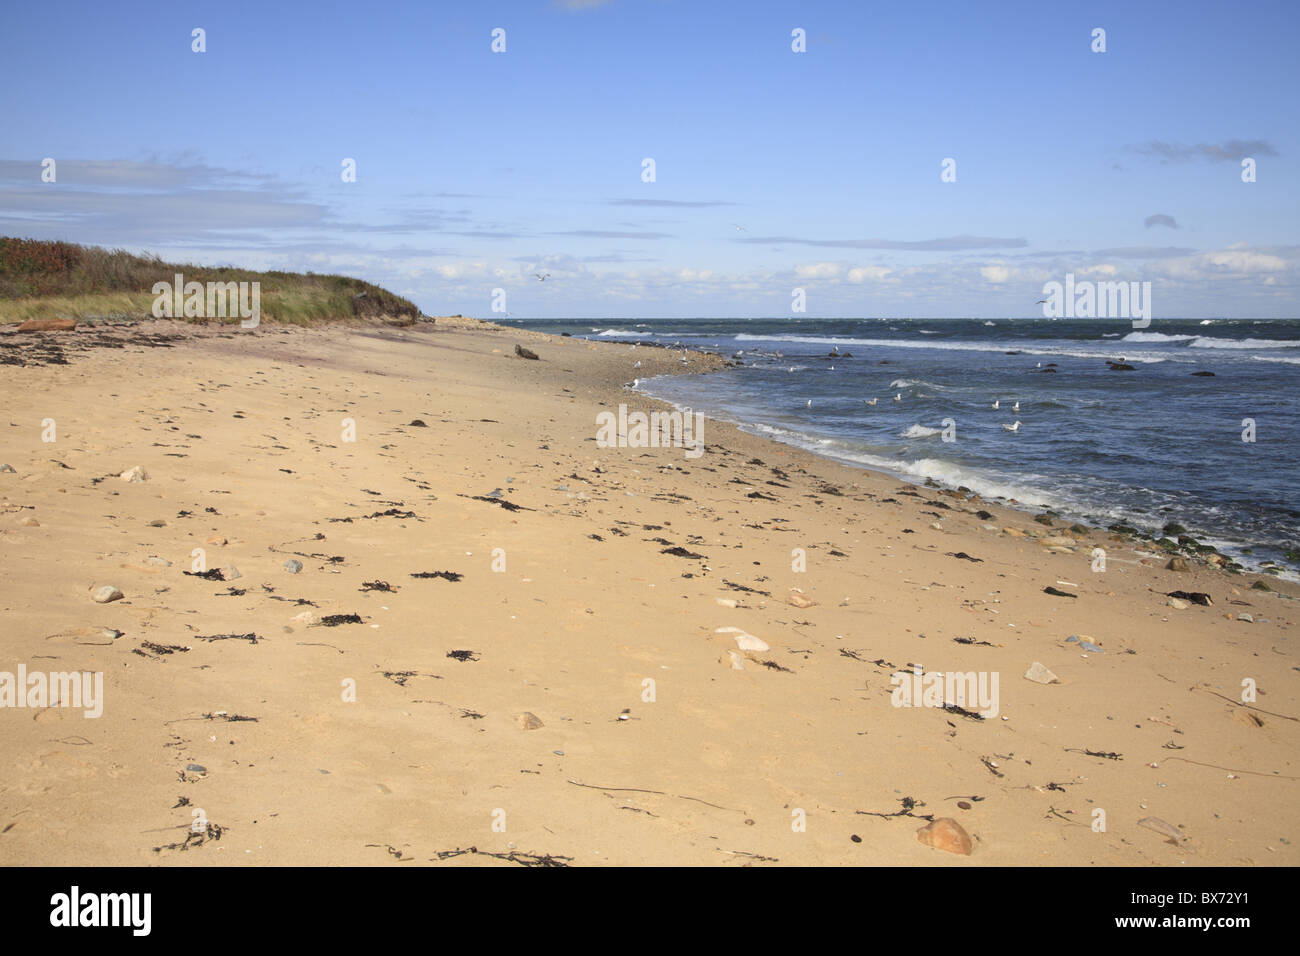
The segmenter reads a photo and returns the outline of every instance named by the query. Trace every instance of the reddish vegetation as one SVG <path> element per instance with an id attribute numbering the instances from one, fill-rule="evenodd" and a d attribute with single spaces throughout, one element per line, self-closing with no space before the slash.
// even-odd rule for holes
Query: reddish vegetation
<path id="1" fill-rule="evenodd" d="M 137 255 L 121 249 L 113 250 L 64 242 L 0 237 L 0 299 L 91 296 L 112 293 L 149 294 L 158 281 L 170 283 L 178 272 L 188 281 L 259 282 L 263 296 L 263 307 L 272 314 L 279 314 L 286 301 L 293 298 L 297 312 L 307 318 L 374 317 L 419 317 L 420 309 L 413 303 L 371 283 L 346 276 L 253 271 L 231 267 L 167 263 L 155 255 Z M 294 307 L 285 306 L 284 313 L 293 315 Z"/>
<path id="2" fill-rule="evenodd" d="M 68 276 L 83 260 L 83 248 L 69 243 L 7 238 L 0 238 L 0 296 L 56 294 L 65 284 Z"/>

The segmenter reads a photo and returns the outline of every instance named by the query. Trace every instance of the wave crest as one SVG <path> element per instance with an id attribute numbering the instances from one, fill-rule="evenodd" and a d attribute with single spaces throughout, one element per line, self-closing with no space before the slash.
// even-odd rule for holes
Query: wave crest
<path id="1" fill-rule="evenodd" d="M 919 424 L 914 424 L 901 433 L 900 437 L 906 439 L 911 439 L 931 437 L 942 434 L 943 429 L 926 426 Z"/>

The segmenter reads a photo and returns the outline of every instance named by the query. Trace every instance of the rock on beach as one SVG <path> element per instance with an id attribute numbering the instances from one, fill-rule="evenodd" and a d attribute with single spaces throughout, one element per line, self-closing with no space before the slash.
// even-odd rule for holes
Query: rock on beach
<path id="1" fill-rule="evenodd" d="M 965 829 L 954 818 L 937 818 L 917 831 L 917 837 L 920 842 L 933 848 L 956 854 L 969 856 L 973 849 L 973 841 Z"/>

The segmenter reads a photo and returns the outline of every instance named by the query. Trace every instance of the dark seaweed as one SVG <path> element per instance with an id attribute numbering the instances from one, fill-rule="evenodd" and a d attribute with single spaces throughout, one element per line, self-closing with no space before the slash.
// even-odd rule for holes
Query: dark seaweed
<path id="1" fill-rule="evenodd" d="M 329 627 L 338 626 L 342 624 L 358 624 L 363 622 L 361 617 L 355 613 L 348 614 L 336 614 L 324 616 L 320 621 L 318 626 L 324 626 Z"/>

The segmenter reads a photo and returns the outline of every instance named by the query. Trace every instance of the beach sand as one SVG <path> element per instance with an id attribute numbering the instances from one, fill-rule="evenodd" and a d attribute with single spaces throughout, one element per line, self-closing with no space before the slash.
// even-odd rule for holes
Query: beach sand
<path id="1" fill-rule="evenodd" d="M 635 376 L 713 368 L 721 359 L 673 352 L 441 320 L 436 325 L 202 330 L 160 321 L 121 334 L 119 345 L 69 353 L 67 365 L 0 366 L 0 510 L 0 670 L 103 672 L 103 716 L 63 707 L 0 709 L 0 863 L 34 865 L 510 865 L 1297 865 L 1300 689 L 1293 586 L 1196 567 L 1181 573 L 1125 538 L 1037 523 L 1031 514 L 849 468 L 708 420 L 702 458 L 675 448 L 597 448 L 598 412 L 666 407 L 622 387 Z M 931 707 L 893 707 L 891 674 L 914 669 L 999 675 L 998 713 L 985 721 Z M 916 832 L 930 816 L 955 818 L 973 839 L 969 857 L 923 845 Z M 187 575 L 200 548 L 207 569 L 238 568 L 232 581 Z M 1210 593 L 1214 606 L 1170 607 L 1171 590 Z M 738 651 L 734 627 L 770 645 L 769 651 Z M 359 615 L 361 623 L 318 625 L 300 615 Z M 125 599 L 98 605 L 90 589 L 115 585 Z M 1023 676 L 1037 661 L 1060 679 L 1043 685 Z M 1253 705 L 1241 705 L 1243 679 L 1258 687 Z M 1092 571 L 1094 547 L 1106 549 L 1106 571 Z M 1083 653 L 1071 634 L 1100 645 L 1104 653 Z M 45 342 L 77 342 L 78 333 L 46 333 Z M 1148 818 L 1177 827 L 1172 842 Z M 118 477 L 138 465 L 147 481 Z"/>

